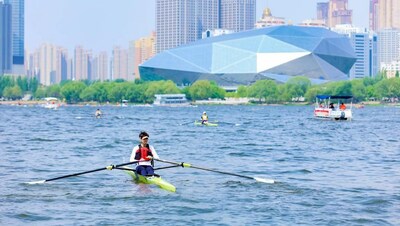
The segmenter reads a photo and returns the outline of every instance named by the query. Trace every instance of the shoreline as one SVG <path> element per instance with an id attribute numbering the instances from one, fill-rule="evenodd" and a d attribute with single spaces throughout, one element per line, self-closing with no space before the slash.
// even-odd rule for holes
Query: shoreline
<path id="1" fill-rule="evenodd" d="M 260 104 L 256 103 L 246 102 L 242 99 L 236 101 L 231 99 L 229 100 L 206 100 L 196 101 L 192 102 L 192 105 L 224 105 L 259 106 L 257 105 L 264 106 L 295 106 L 314 105 L 314 103 L 302 102 L 289 102 L 270 104 L 262 103 Z M 18 100 L 14 101 L 0 101 L 0 105 L 15 106 L 38 106 L 46 104 L 48 102 L 41 100 Z M 64 102 L 59 102 L 60 106 L 104 106 L 123 107 L 127 107 L 122 105 L 119 103 L 107 103 L 87 102 L 83 102 L 72 104 L 68 104 Z M 353 103 L 353 108 L 361 108 L 364 106 L 400 106 L 400 103 L 384 103 L 377 101 L 364 101 L 366 102 Z M 144 105 L 148 106 L 152 106 L 152 104 L 131 103 L 126 106 L 140 106 Z"/>

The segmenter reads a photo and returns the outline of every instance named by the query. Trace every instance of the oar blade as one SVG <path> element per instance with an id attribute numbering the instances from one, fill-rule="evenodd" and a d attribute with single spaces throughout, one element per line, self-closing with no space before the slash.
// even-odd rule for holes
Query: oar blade
<path id="1" fill-rule="evenodd" d="M 46 182 L 46 180 L 39 180 L 41 181 L 37 181 L 25 182 L 28 184 L 32 184 L 30 185 L 35 184 L 42 184 Z"/>
<path id="2" fill-rule="evenodd" d="M 260 178 L 258 177 L 254 177 L 255 180 L 259 182 L 271 184 L 275 183 L 275 181 L 271 179 Z"/>

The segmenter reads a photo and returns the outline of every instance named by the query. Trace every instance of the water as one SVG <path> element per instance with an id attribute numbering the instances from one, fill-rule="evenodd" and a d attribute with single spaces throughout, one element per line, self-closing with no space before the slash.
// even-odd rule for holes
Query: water
<path id="1" fill-rule="evenodd" d="M 354 120 L 350 122 L 327 121 L 312 119 L 312 106 L 200 106 L 196 108 L 101 107 L 105 117 L 97 120 L 93 116 L 97 107 L 63 107 L 56 111 L 35 107 L 0 106 L 0 204 L 0 225 L 123 225 L 134 224 L 157 225 L 400 225 L 400 145 L 398 137 L 400 126 L 400 108 L 390 107 L 367 107 L 363 109 L 354 109 Z M 266 184 L 247 179 L 187 168 L 171 168 L 157 172 L 177 187 L 177 193 L 170 193 L 153 186 L 134 184 L 128 175 L 118 170 L 98 172 L 37 185 L 29 185 L 24 182 L 47 179 L 129 161 L 131 149 L 138 143 L 138 135 L 141 130 L 149 131 L 150 143 L 154 145 L 161 158 L 225 171 L 278 180 L 277 184 Z M 203 111 L 207 111 L 211 121 L 218 120 L 220 125 L 216 127 L 197 127 L 190 123 L 199 118 Z"/>

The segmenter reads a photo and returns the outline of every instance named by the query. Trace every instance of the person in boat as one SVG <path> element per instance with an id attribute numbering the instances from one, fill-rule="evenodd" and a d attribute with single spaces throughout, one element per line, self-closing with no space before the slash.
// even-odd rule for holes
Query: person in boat
<path id="1" fill-rule="evenodd" d="M 342 102 L 340 106 L 340 110 L 344 111 L 345 109 L 346 111 L 346 105 Z"/>
<path id="2" fill-rule="evenodd" d="M 333 103 L 330 103 L 329 106 L 330 109 L 334 110 L 335 108 Z"/>
<path id="3" fill-rule="evenodd" d="M 208 116 L 206 112 L 204 111 L 202 115 L 201 116 L 202 123 L 201 121 L 202 124 L 207 124 L 208 122 Z"/>
<path id="4" fill-rule="evenodd" d="M 102 115 L 102 111 L 101 113 L 100 109 L 97 109 L 95 113 L 95 117 L 98 118 L 100 118 Z"/>
<path id="5" fill-rule="evenodd" d="M 158 159 L 159 157 L 153 146 L 149 145 L 148 141 L 149 137 L 148 133 L 144 131 L 143 131 L 139 133 L 140 144 L 135 146 L 132 151 L 130 159 L 131 163 L 133 161 L 140 160 L 137 165 L 136 168 L 136 173 L 137 173 L 144 176 L 153 176 L 154 174 L 154 162 L 153 158 L 157 158 Z"/>

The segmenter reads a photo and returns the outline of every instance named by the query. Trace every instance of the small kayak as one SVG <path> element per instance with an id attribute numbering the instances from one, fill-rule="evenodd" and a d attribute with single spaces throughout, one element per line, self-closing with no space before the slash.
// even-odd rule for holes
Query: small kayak
<path id="1" fill-rule="evenodd" d="M 174 192 L 176 192 L 176 187 L 163 179 L 159 176 L 156 176 L 148 177 L 138 174 L 130 168 L 126 167 L 124 167 L 130 170 L 125 170 L 125 172 L 129 174 L 133 179 L 135 182 L 139 183 L 150 184 L 154 184 L 167 191 Z"/>
<path id="2" fill-rule="evenodd" d="M 197 121 L 197 119 L 194 123 L 194 125 L 199 126 L 215 126 L 213 127 L 218 126 L 218 124 L 209 122 L 202 124 L 201 121 Z"/>

